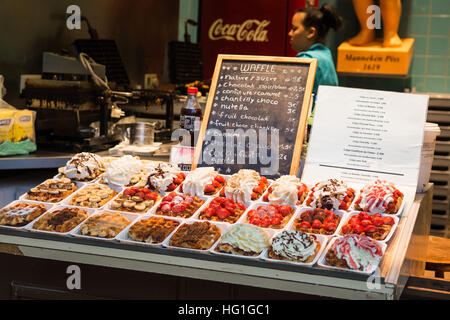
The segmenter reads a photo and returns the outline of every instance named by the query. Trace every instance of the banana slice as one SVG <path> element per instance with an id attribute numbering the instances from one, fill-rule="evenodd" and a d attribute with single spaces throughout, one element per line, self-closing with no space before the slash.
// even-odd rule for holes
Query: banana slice
<path id="1" fill-rule="evenodd" d="M 121 207 L 121 203 L 117 201 L 112 201 L 111 204 L 111 209 L 119 209 Z"/>
<path id="2" fill-rule="evenodd" d="M 123 202 L 123 206 L 127 208 L 133 208 L 136 204 L 136 202 L 129 200 L 127 200 Z"/>
<path id="3" fill-rule="evenodd" d="M 88 197 L 84 195 L 80 195 L 82 196 L 75 197 L 74 200 L 74 201 L 79 203 L 82 202 L 87 201 L 88 199 Z"/>
<path id="4" fill-rule="evenodd" d="M 137 204 L 133 207 L 137 210 L 142 211 L 146 209 L 146 205 L 145 207 L 144 203 L 139 203 L 141 204 Z"/>

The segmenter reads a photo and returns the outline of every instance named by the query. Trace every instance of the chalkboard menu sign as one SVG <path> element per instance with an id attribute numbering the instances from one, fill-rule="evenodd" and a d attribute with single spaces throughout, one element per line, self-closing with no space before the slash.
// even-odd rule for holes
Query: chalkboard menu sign
<path id="1" fill-rule="evenodd" d="M 252 169 L 269 178 L 276 178 L 282 175 L 297 173 L 306 125 L 317 61 L 313 59 L 235 55 L 219 55 L 217 61 L 193 161 L 193 169 L 197 167 L 212 166 L 222 174 L 232 174 L 243 168 Z"/>

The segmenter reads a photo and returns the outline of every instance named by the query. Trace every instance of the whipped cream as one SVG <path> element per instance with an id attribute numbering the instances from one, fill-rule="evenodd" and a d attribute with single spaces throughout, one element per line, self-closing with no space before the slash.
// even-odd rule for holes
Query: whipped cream
<path id="1" fill-rule="evenodd" d="M 189 173 L 183 183 L 183 193 L 188 194 L 192 196 L 204 196 L 204 190 L 205 186 L 212 183 L 214 179 L 219 173 L 212 167 L 199 167 Z"/>
<path id="2" fill-rule="evenodd" d="M 377 242 L 366 236 L 363 236 L 352 234 L 339 238 L 334 242 L 333 247 L 334 252 L 338 259 L 344 259 L 349 267 L 355 270 L 360 270 L 361 266 L 365 270 L 367 270 L 379 263 L 383 254 L 380 246 Z"/>
<path id="3" fill-rule="evenodd" d="M 269 237 L 267 233 L 263 229 L 253 225 L 249 224 L 234 224 L 229 228 L 225 231 L 220 242 L 227 244 L 244 251 L 259 254 L 263 250 L 269 246 Z"/>
<path id="4" fill-rule="evenodd" d="M 93 179 L 95 178 L 105 170 L 105 167 L 101 157 L 93 153 L 83 152 L 84 153 L 79 153 L 74 156 L 68 161 L 64 167 L 58 169 L 59 173 L 63 174 L 65 176 L 70 179 L 78 180 Z"/>
<path id="5" fill-rule="evenodd" d="M 289 230 L 284 231 L 273 238 L 272 243 L 272 249 L 274 253 L 285 258 L 290 259 L 301 261 L 306 261 L 309 257 L 314 256 L 317 245 L 315 237 L 299 231 Z"/>
<path id="6" fill-rule="evenodd" d="M 234 174 L 228 179 L 227 184 L 224 189 L 225 195 L 228 198 L 232 198 L 235 202 L 239 203 L 248 204 L 251 200 L 251 196 L 253 192 L 253 189 L 259 185 L 260 175 L 256 171 L 249 169 L 241 169 L 235 174 Z"/>
<path id="7" fill-rule="evenodd" d="M 105 183 L 114 185 L 121 186 L 129 184 L 131 180 L 135 175 L 139 174 L 144 167 L 140 160 L 130 155 L 125 155 L 118 159 L 111 162 L 107 164 L 103 177 Z"/>
<path id="8" fill-rule="evenodd" d="M 270 202 L 285 203 L 290 205 L 295 206 L 298 200 L 298 191 L 297 186 L 301 184 L 300 179 L 295 176 L 291 175 L 284 175 L 274 181 L 274 182 L 271 186 L 273 192 L 269 194 L 268 198 Z"/>
<path id="9" fill-rule="evenodd" d="M 390 202 L 395 202 L 394 193 L 397 189 L 395 188 L 393 183 L 385 180 L 376 180 L 374 183 L 367 185 L 362 189 L 360 194 L 361 200 L 359 206 L 365 211 L 372 213 L 385 213 Z"/>
<path id="10" fill-rule="evenodd" d="M 166 191 L 168 187 L 178 175 L 182 171 L 178 167 L 168 164 L 164 164 L 160 163 L 157 167 L 150 169 L 150 173 L 148 177 L 147 183 L 151 189 L 157 192 L 161 193 Z"/>
<path id="11" fill-rule="evenodd" d="M 348 188 L 345 182 L 334 179 L 327 179 L 329 180 L 322 181 L 316 184 L 312 190 L 313 194 L 313 199 L 309 206 L 316 208 L 321 208 L 329 210 L 338 210 L 341 203 L 347 195 Z"/>

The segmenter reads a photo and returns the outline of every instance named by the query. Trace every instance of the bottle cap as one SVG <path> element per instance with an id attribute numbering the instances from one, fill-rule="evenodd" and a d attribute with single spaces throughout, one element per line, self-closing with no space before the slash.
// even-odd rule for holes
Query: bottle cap
<path id="1" fill-rule="evenodd" d="M 198 88 L 196 87 L 188 87 L 187 92 L 189 94 L 191 93 L 196 94 L 198 92 Z"/>

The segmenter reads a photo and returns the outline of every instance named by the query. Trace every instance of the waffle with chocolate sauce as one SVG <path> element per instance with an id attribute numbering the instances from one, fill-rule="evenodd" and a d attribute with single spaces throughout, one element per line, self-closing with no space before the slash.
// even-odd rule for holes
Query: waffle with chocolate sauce
<path id="1" fill-rule="evenodd" d="M 43 216 L 37 221 L 33 225 L 33 229 L 39 230 L 59 232 L 62 233 L 68 232 L 70 231 L 86 219 L 89 215 L 87 211 L 77 208 L 63 208 L 63 209 L 50 212 Z"/>
<path id="2" fill-rule="evenodd" d="M 0 225 L 13 226 L 18 227 L 23 226 L 29 223 L 44 213 L 47 209 L 43 204 L 29 203 L 19 203 L 0 210 Z"/>
<path id="3" fill-rule="evenodd" d="M 180 226 L 177 230 L 172 236 L 169 242 L 170 246 L 203 250 L 207 250 L 218 240 L 221 235 L 220 229 L 216 226 L 207 221 L 203 222 L 195 222 L 191 224 L 184 224 Z"/>
<path id="4" fill-rule="evenodd" d="M 76 184 L 67 178 L 62 178 L 58 180 L 54 179 L 50 179 L 41 184 L 36 187 L 30 189 L 27 193 L 25 197 L 26 199 L 38 201 L 55 203 L 60 201 L 64 199 L 78 189 L 77 188 Z"/>

